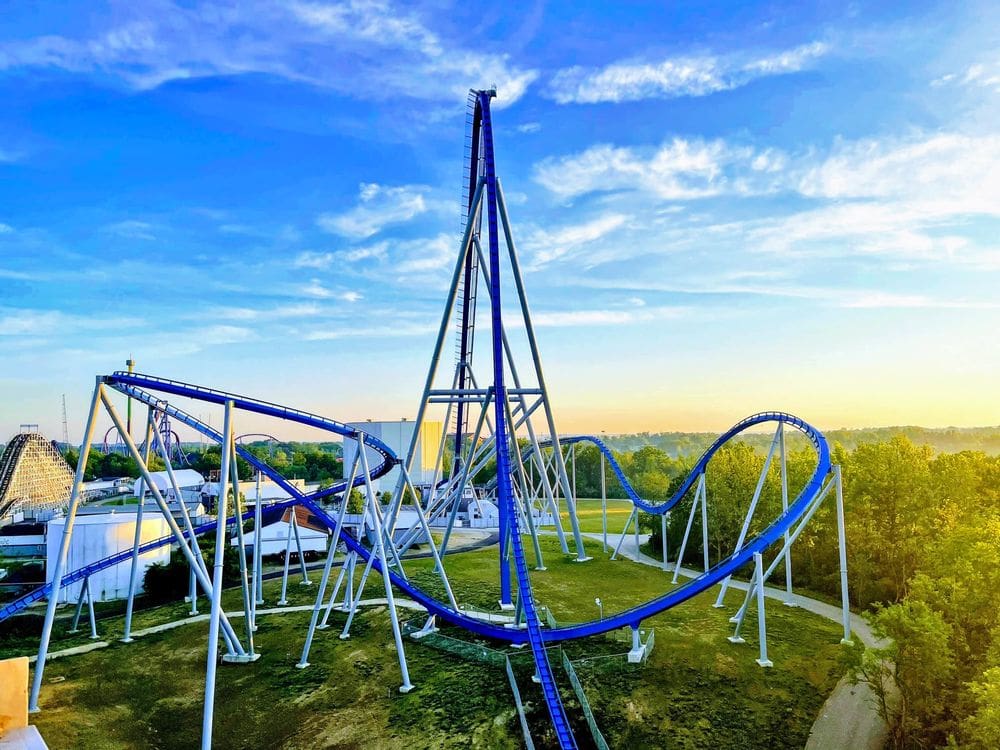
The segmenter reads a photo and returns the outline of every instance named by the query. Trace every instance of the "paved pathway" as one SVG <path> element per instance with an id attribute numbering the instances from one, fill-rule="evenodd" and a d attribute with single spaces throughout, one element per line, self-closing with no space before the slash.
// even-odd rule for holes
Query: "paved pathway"
<path id="1" fill-rule="evenodd" d="M 209 620 L 210 614 L 201 614 L 161 624 L 131 632 L 134 639 L 147 635 L 167 631 L 190 624 Z M 62 657 L 82 654 L 109 646 L 122 641 L 99 641 L 49 653 L 46 661 Z M 312 611 L 314 604 L 257 609 L 257 616 Z M 401 597 L 393 597 L 397 608 L 426 612 L 425 607 L 410 599 Z M 359 600 L 358 606 L 384 606 L 388 603 L 384 597 Z M 244 617 L 243 609 L 225 613 L 229 619 Z M 37 659 L 37 655 L 29 656 L 29 663 L 34 663 Z"/>
<path id="2" fill-rule="evenodd" d="M 810 732 L 805 750 L 883 750 L 888 737 L 888 727 L 878 714 L 873 693 L 867 685 L 853 683 L 849 676 L 844 676 L 825 702 Z M 608 533 L 609 551 L 613 551 L 621 540 L 618 556 L 663 569 L 663 561 L 649 556 L 637 549 L 634 534 L 623 535 Z M 841 624 L 842 612 L 840 607 L 799 595 L 793 595 L 792 600 L 801 608 Z M 861 616 L 851 612 L 850 618 L 852 632 L 868 647 L 879 647 L 885 644 L 875 637 L 868 622 Z M 785 601 L 789 598 L 785 590 L 765 585 L 764 589 L 766 597 Z M 747 582 L 731 579 L 730 588 L 746 591 L 751 585 Z M 681 567 L 680 574 L 691 579 L 701 573 L 697 570 Z M 602 541 L 602 534 L 584 533 L 587 538 Z M 640 546 L 648 541 L 650 535 L 639 535 Z M 675 566 L 669 564 L 668 569 L 672 575 Z"/>

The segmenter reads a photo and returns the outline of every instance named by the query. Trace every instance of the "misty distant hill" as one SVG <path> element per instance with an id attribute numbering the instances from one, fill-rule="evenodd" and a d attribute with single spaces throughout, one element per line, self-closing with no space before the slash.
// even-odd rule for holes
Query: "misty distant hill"
<path id="1" fill-rule="evenodd" d="M 912 426 L 899 426 L 852 429 L 823 430 L 831 446 L 838 443 L 848 449 L 854 449 L 858 444 L 886 441 L 897 435 L 904 435 L 917 445 L 928 445 L 937 453 L 950 453 L 968 450 L 981 451 L 990 455 L 1000 455 L 1000 426 L 967 428 L 939 428 L 935 429 Z M 700 453 L 718 437 L 717 433 L 701 432 L 674 432 L 652 433 L 637 433 L 601 436 L 615 450 L 634 451 L 646 446 L 654 446 L 674 457 Z M 742 439 L 761 450 L 767 451 L 773 433 L 746 433 Z"/>

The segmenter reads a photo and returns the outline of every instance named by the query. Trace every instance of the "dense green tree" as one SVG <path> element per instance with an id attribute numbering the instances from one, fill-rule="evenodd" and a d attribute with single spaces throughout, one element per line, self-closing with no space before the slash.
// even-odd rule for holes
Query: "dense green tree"
<path id="1" fill-rule="evenodd" d="M 928 738 L 933 746 L 939 746 L 947 740 L 947 705 L 949 701 L 949 679 L 955 667 L 954 656 L 950 648 L 952 628 L 939 613 L 921 601 L 907 601 L 879 609 L 872 619 L 873 632 L 879 637 L 888 640 L 884 647 L 866 650 L 856 672 L 859 679 L 869 684 L 877 698 L 879 712 L 891 727 L 891 746 L 897 750 L 919 746 Z"/>

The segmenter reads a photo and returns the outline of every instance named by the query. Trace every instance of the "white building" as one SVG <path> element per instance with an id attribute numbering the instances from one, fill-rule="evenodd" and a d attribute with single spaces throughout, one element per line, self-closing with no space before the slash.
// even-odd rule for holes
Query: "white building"
<path id="1" fill-rule="evenodd" d="M 326 552 L 329 536 L 325 528 L 317 522 L 313 522 L 309 510 L 297 505 L 294 509 L 302 551 L 321 553 Z M 288 544 L 290 527 L 290 514 L 294 511 L 290 509 L 285 512 L 280 521 L 261 527 L 261 544 L 262 556 L 284 554 Z M 249 556 L 253 547 L 255 539 L 255 532 L 252 526 L 244 535 L 244 541 Z M 294 530 L 291 530 L 291 549 L 293 555 L 297 553 L 298 548 L 295 541 Z M 238 538 L 234 533 L 231 538 L 231 546 L 238 547 Z"/>
<path id="2" fill-rule="evenodd" d="M 245 502 L 249 507 L 255 504 L 258 498 L 265 505 L 289 499 L 291 498 L 290 493 L 281 486 L 269 480 L 263 480 L 259 483 L 254 479 L 240 482 L 240 490 Z M 206 498 L 211 500 L 213 505 L 219 494 L 219 482 L 207 482 L 202 487 L 201 494 Z M 290 479 L 286 482 L 296 489 L 305 493 L 307 489 L 304 479 Z"/>
<path id="3" fill-rule="evenodd" d="M 176 469 L 173 473 L 184 499 L 189 500 L 200 498 L 201 489 L 205 482 L 201 474 L 192 469 Z M 174 492 L 167 472 L 163 471 L 151 472 L 151 479 L 163 497 L 168 500 L 174 499 Z M 133 496 L 139 497 L 139 487 L 141 482 L 144 496 L 151 496 L 152 494 L 144 479 L 140 478 L 133 482 Z"/>
<path id="4" fill-rule="evenodd" d="M 113 512 L 77 516 L 73 526 L 71 541 L 64 570 L 73 571 L 117 553 L 131 549 L 134 541 L 136 518 L 135 511 Z M 95 601 L 105 601 L 127 597 L 130 578 L 131 561 L 127 560 L 117 565 L 93 574 L 90 579 L 90 590 Z M 47 582 L 51 582 L 51 575 L 61 545 L 66 519 L 60 516 L 49 520 L 46 537 L 46 568 Z M 144 515 L 140 534 L 141 543 L 165 537 L 170 533 L 166 520 L 159 513 Z M 139 592 L 142 588 L 143 573 L 151 564 L 169 562 L 170 544 L 139 556 Z M 59 596 L 59 602 L 76 602 L 83 584 L 82 580 L 62 589 Z"/>
<path id="5" fill-rule="evenodd" d="M 433 479 L 433 471 L 442 434 L 442 422 L 425 421 L 421 427 L 416 446 L 415 457 L 410 476 L 415 485 L 430 483 Z M 399 421 L 372 421 L 349 423 L 349 426 L 381 440 L 401 458 L 405 461 L 417 423 L 407 420 Z M 346 438 L 343 442 L 343 472 L 346 480 L 357 452 L 358 441 Z M 400 474 L 399 468 L 394 468 L 380 480 L 381 489 L 390 491 L 394 490 Z M 381 462 L 381 454 L 366 445 L 366 455 L 371 469 Z"/>

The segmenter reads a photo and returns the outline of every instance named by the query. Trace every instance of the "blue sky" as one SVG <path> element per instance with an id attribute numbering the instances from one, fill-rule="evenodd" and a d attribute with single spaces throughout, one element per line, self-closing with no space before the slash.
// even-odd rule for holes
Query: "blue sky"
<path id="1" fill-rule="evenodd" d="M 466 91 L 496 83 L 496 148 L 561 431 L 720 429 L 759 409 L 788 409 L 824 427 L 895 424 L 970 425 L 999 424 L 1000 329 L 1000 12 L 995 4 L 750 3 L 512 4 L 486 10 L 442 1 L 419 4 L 288 2 L 7 3 L 0 56 L 0 441 L 26 421 L 60 435 L 60 395 L 66 393 L 72 434 L 79 433 L 93 375 L 118 369 L 130 353 L 144 371 L 291 403 L 345 420 L 413 416 L 458 240 Z"/>

